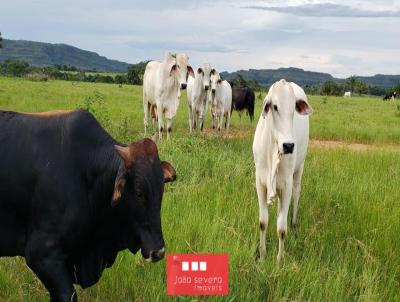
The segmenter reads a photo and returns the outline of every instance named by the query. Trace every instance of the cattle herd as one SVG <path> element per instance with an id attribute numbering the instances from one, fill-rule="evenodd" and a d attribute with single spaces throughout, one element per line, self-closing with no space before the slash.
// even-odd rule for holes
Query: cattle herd
<path id="1" fill-rule="evenodd" d="M 160 160 L 157 147 L 157 137 L 161 137 L 165 128 L 169 138 L 172 128 L 172 121 L 178 109 L 182 89 L 187 88 L 190 132 L 197 128 L 202 130 L 209 103 L 211 115 L 212 127 L 229 129 L 232 110 L 237 110 L 240 116 L 246 109 L 250 119 L 254 119 L 254 92 L 247 88 L 232 88 L 210 64 L 204 64 L 195 70 L 188 64 L 188 55 L 167 53 L 162 62 L 148 62 L 144 75 L 143 88 L 144 124 L 146 132 L 151 117 L 154 125 L 158 122 L 158 136 L 127 144 L 118 142 L 108 134 L 91 114 L 84 110 L 37 113 L 21 113 L 9 111 L 0 111 L 0 167 L 0 256 L 24 256 L 27 264 L 48 290 L 52 301 L 77 301 L 74 283 L 84 288 L 96 284 L 104 269 L 112 266 L 119 251 L 129 249 L 133 254 L 140 250 L 144 259 L 153 263 L 163 258 L 165 252 L 160 212 L 165 183 L 175 181 L 176 173 L 171 164 Z M 266 253 L 265 239 L 268 220 L 268 206 L 275 200 L 279 200 L 277 227 L 279 242 L 278 261 L 284 256 L 284 243 L 287 232 L 287 218 L 292 192 L 294 200 L 292 226 L 296 226 L 301 181 L 308 143 L 308 117 L 312 109 L 302 88 L 283 79 L 271 86 L 264 100 L 253 143 L 257 194 L 259 202 L 260 260 Z"/>
<path id="2" fill-rule="evenodd" d="M 157 61 L 152 61 L 147 64 L 143 78 L 143 96 L 144 120 L 145 134 L 149 125 L 149 113 L 152 117 L 153 131 L 157 121 L 159 135 L 160 139 L 165 129 L 169 139 L 172 131 L 172 121 L 175 116 L 180 103 L 181 91 L 187 88 L 188 109 L 189 117 L 189 128 L 190 132 L 197 128 L 203 130 L 205 117 L 210 103 L 210 111 L 212 128 L 218 128 L 219 132 L 224 127 L 228 133 L 232 110 L 238 111 L 240 117 L 246 109 L 251 121 L 254 119 L 254 104 L 255 100 L 254 93 L 250 88 L 232 88 L 231 84 L 222 78 L 218 71 L 209 64 L 205 63 L 195 71 L 189 64 L 187 54 L 177 53 L 175 54 L 167 53 L 161 62 Z M 164 124 L 164 116 L 166 120 L 166 124 Z"/>

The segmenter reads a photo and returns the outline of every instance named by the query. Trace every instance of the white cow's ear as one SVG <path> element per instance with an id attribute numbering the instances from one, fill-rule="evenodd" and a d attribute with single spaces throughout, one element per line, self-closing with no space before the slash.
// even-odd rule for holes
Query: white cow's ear
<path id="1" fill-rule="evenodd" d="M 166 52 L 164 58 L 167 62 L 175 59 L 176 57 L 176 55 L 170 52 Z"/>
<path id="2" fill-rule="evenodd" d="M 296 104 L 295 108 L 298 113 L 302 115 L 311 115 L 313 111 L 312 107 L 310 105 L 307 101 L 300 99 L 299 98 L 296 102 Z"/>
<path id="3" fill-rule="evenodd" d="M 175 64 L 173 65 L 172 66 L 170 72 L 170 76 L 172 76 L 176 73 L 177 67 L 177 65 Z"/>
<path id="4" fill-rule="evenodd" d="M 195 76 L 194 77 L 194 72 L 191 66 L 189 65 L 188 64 L 187 69 L 188 74 L 194 78 Z"/>
<path id="5" fill-rule="evenodd" d="M 264 100 L 262 107 L 262 115 L 264 119 L 265 117 L 269 111 L 271 107 L 272 102 L 271 98 L 267 97 L 269 96 L 267 95 Z"/>

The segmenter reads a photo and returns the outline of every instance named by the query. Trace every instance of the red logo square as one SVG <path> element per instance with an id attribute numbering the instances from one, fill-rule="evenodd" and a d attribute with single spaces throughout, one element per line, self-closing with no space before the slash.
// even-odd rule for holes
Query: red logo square
<path id="1" fill-rule="evenodd" d="M 167 257 L 167 295 L 228 295 L 229 289 L 229 275 L 228 254 L 169 254 Z"/>

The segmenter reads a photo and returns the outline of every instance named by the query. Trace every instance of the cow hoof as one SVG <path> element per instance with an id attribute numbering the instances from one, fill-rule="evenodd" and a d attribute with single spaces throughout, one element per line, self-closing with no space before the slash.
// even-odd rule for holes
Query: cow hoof
<path id="1" fill-rule="evenodd" d="M 255 256 L 255 260 L 258 262 L 262 262 L 265 258 L 266 254 L 266 250 L 260 250 L 260 248 L 257 248 L 255 254 L 256 254 Z"/>

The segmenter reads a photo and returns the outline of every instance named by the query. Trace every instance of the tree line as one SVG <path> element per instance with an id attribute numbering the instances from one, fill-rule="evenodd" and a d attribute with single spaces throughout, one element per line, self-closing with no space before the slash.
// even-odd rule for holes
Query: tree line
<path id="1" fill-rule="evenodd" d="M 350 91 L 354 95 L 361 95 L 365 94 L 378 96 L 382 96 L 386 94 L 391 91 L 397 91 L 398 94 L 400 94 L 400 83 L 391 89 L 374 86 L 370 86 L 356 76 L 351 76 L 342 83 L 337 82 L 332 80 L 326 81 L 319 85 L 307 85 L 303 88 L 307 94 L 326 95 L 339 96 L 343 96 L 345 92 Z M 231 85 L 237 87 L 249 87 L 258 92 L 263 91 L 268 91 L 269 87 L 261 85 L 255 80 L 245 80 L 240 74 L 236 74 L 235 78 L 229 82 Z"/>
<path id="2" fill-rule="evenodd" d="M 130 84 L 137 85 L 142 85 L 145 67 L 148 61 L 130 65 L 126 73 L 117 74 L 103 73 L 96 72 L 96 70 L 81 70 L 75 66 L 57 64 L 57 65 L 43 67 L 33 66 L 24 61 L 16 60 L 6 60 L 0 64 L 0 75 L 16 77 L 25 77 L 37 81 L 57 80 L 76 81 L 103 83 Z"/>
<path id="3" fill-rule="evenodd" d="M 74 66 L 58 64 L 51 66 L 43 67 L 33 66 L 24 61 L 12 60 L 8 60 L 0 63 L 0 75 L 19 77 L 25 77 L 35 81 L 46 81 L 50 79 L 72 81 L 79 81 L 101 83 L 130 84 L 137 85 L 142 85 L 145 68 L 148 61 L 140 62 L 136 64 L 130 65 L 126 73 L 115 74 L 105 73 L 100 73 L 95 70 L 81 70 Z M 342 83 L 330 80 L 318 85 L 304 87 L 305 92 L 309 94 L 315 94 L 339 96 L 343 95 L 345 91 L 350 91 L 354 94 L 360 95 L 365 94 L 381 96 L 391 91 L 396 91 L 400 95 L 400 83 L 391 89 L 386 89 L 381 87 L 369 86 L 357 76 L 351 76 Z M 236 74 L 236 77 L 230 81 L 231 85 L 237 87 L 249 87 L 257 92 L 268 91 L 269 86 L 263 86 L 255 80 L 246 80 L 240 74 Z M 1 46 L 1 32 L 0 34 L 0 48 Z"/>
<path id="4" fill-rule="evenodd" d="M 361 95 L 365 94 L 376 95 L 383 95 L 386 93 L 386 89 L 378 87 L 373 86 L 369 86 L 362 80 L 356 76 L 351 76 L 344 81 L 344 83 L 340 83 L 330 80 L 323 83 L 320 88 L 320 93 L 323 95 L 334 95 L 339 96 L 343 94 L 348 91 L 353 95 Z"/>

